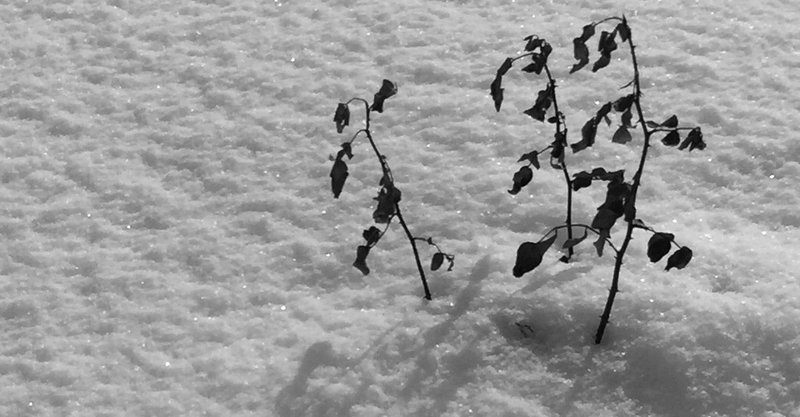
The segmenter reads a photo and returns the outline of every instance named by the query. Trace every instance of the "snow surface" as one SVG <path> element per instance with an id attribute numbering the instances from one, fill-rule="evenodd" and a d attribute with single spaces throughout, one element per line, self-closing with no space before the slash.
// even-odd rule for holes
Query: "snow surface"
<path id="1" fill-rule="evenodd" d="M 800 125 L 800 40 L 795 34 L 800 11 L 792 1 L 620 0 L 540 2 L 479 0 L 378 2 L 292 0 L 280 1 L 16 0 L 0 4 L 0 139 L 2 191 L 0 195 L 0 416 L 743 416 L 800 416 L 799 234 Z M 506 102 L 496 114 L 487 89 L 501 60 L 520 51 L 523 37 L 536 33 L 555 45 L 551 63 L 559 83 L 560 102 L 573 132 L 630 78 L 630 63 L 624 53 L 599 75 L 585 70 L 569 77 L 571 42 L 585 23 L 625 12 L 638 47 L 648 116 L 659 121 L 676 112 L 685 123 L 702 125 L 708 149 L 690 153 L 653 146 L 639 199 L 639 216 L 657 229 L 671 232 L 696 255 L 687 269 L 668 272 L 646 261 L 643 233 L 629 250 L 611 323 L 602 346 L 591 343 L 611 277 L 613 257 L 596 258 L 590 245 L 579 246 L 577 261 L 565 266 L 550 252 L 538 270 L 517 280 L 510 275 L 517 246 L 563 221 L 564 181 L 556 170 L 537 170 L 533 183 L 515 197 L 507 194 L 519 155 L 548 143 L 552 131 L 521 114 L 544 81 L 513 70 L 505 80 Z M 372 273 L 365 277 L 350 265 L 367 226 L 380 169 L 363 140 L 356 143 L 348 181 L 340 199 L 331 198 L 328 158 L 349 135 L 337 135 L 332 119 L 336 103 L 357 95 L 370 99 L 384 77 L 399 83 L 399 92 L 373 120 L 373 134 L 392 165 L 409 225 L 417 235 L 431 236 L 456 258 L 455 271 L 429 273 L 434 300 L 425 302 L 407 241 L 396 224 L 369 256 Z M 571 167 L 634 170 L 638 147 L 612 144 L 602 130 L 595 147 L 570 157 Z M 576 194 L 576 220 L 589 222 L 603 190 L 587 190 Z"/>

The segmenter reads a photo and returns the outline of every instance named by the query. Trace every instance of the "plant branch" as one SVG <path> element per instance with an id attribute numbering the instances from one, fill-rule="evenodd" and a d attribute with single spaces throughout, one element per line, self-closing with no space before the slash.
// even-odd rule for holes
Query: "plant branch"
<path id="1" fill-rule="evenodd" d="M 424 270 L 420 260 L 419 254 L 414 237 L 411 233 L 402 215 L 400 207 L 398 203 L 395 203 L 395 208 L 398 219 L 408 238 L 411 245 L 424 290 L 424 299 L 431 300 L 432 298 L 427 281 L 425 277 Z"/>
<path id="2" fill-rule="evenodd" d="M 624 255 L 632 238 L 636 213 L 635 206 L 637 194 L 641 181 L 641 177 L 643 173 L 652 133 L 646 125 L 644 116 L 640 101 L 641 91 L 637 59 L 631 33 L 628 39 L 634 73 L 633 87 L 634 91 L 634 102 L 644 136 L 643 146 L 638 168 L 633 178 L 633 182 L 625 203 L 625 218 L 627 225 L 625 237 L 616 257 L 612 281 L 608 296 L 595 337 L 595 343 L 600 344 L 609 321 L 611 312 L 616 295 L 619 291 L 619 279 Z"/>

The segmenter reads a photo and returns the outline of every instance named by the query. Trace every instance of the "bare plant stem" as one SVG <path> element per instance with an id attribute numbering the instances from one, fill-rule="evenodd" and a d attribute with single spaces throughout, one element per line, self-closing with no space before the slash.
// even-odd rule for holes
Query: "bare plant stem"
<path id="1" fill-rule="evenodd" d="M 424 299 L 431 300 L 432 298 L 420 259 L 419 254 L 414 237 L 411 233 L 401 213 L 399 203 L 395 202 L 395 213 L 411 245 L 424 290 Z M 375 142 L 372 137 L 370 127 L 370 111 L 368 102 L 360 98 L 355 98 L 351 100 L 361 101 L 366 105 L 365 127 L 364 131 L 381 165 L 383 176 L 387 180 L 393 185 L 394 181 L 389 166 L 384 157 L 378 149 Z"/>
<path id="2" fill-rule="evenodd" d="M 567 226 L 568 239 L 573 239 L 572 224 L 572 182 L 565 161 L 561 165 L 567 187 L 567 214 L 565 222 Z M 556 117 L 556 132 L 561 134 L 562 125 L 561 112 L 560 114 L 555 90 L 556 88 L 556 83 L 552 76 L 548 66 L 545 63 L 544 67 L 551 89 L 551 95 L 553 102 L 554 110 Z M 566 146 L 566 128 L 563 135 L 563 140 L 561 144 L 562 148 L 562 153 L 565 152 Z M 565 261 L 568 262 L 574 254 L 574 249 L 570 247 Z"/>
<path id="3" fill-rule="evenodd" d="M 638 66 L 632 37 L 629 35 L 628 39 L 634 71 L 634 104 L 636 108 L 644 136 L 644 143 L 638 168 L 633 178 L 631 189 L 625 204 L 625 218 L 627 225 L 625 237 L 619 250 L 617 251 L 611 286 L 606 304 L 602 314 L 600 323 L 595 336 L 595 343 L 600 344 L 609 321 L 614 299 L 619 290 L 619 278 L 624 256 L 632 237 L 636 215 L 635 206 L 638 189 L 640 185 L 652 133 L 647 127 L 640 102 L 641 93 L 640 86 Z"/>
<path id="4" fill-rule="evenodd" d="M 403 228 L 410 243 L 411 244 L 417 266 L 422 283 L 424 291 L 424 299 L 431 300 L 432 298 L 427 281 L 425 276 L 423 267 L 421 263 L 418 251 L 415 240 L 402 216 L 400 208 L 398 204 L 395 204 L 396 214 L 400 223 Z"/>

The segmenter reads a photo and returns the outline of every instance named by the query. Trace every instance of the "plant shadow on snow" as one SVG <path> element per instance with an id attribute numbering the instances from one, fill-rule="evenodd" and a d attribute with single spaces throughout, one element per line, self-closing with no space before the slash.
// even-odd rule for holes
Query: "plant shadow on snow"
<path id="1" fill-rule="evenodd" d="M 467 283 L 446 307 L 442 304 L 424 304 L 418 314 L 430 315 L 429 320 L 444 315 L 444 320 L 426 329 L 401 328 L 402 321 L 382 333 L 363 354 L 353 359 L 342 353 L 337 353 L 329 341 L 316 342 L 306 350 L 294 379 L 277 394 L 275 409 L 280 417 L 316 416 L 321 417 L 347 416 L 354 413 L 356 408 L 361 412 L 386 412 L 386 408 L 395 404 L 390 398 L 398 398 L 407 404 L 401 415 L 418 416 L 440 415 L 445 413 L 455 398 L 460 388 L 474 380 L 473 371 L 483 364 L 481 353 L 474 347 L 477 340 L 465 340 L 455 346 L 454 339 L 458 338 L 457 320 L 471 311 L 474 300 L 481 294 L 481 280 L 488 275 L 491 263 L 488 256 L 480 260 L 473 269 Z M 377 377 L 389 372 L 391 381 L 376 381 Z M 473 339 L 480 339 L 483 335 L 472 335 Z"/>

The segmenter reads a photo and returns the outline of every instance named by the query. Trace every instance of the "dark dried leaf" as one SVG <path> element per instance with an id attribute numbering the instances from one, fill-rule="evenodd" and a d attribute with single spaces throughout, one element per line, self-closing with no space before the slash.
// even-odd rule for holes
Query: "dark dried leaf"
<path id="1" fill-rule="evenodd" d="M 496 110 L 498 113 L 500 110 L 503 99 L 503 88 L 501 87 L 502 83 L 502 76 L 498 73 L 492 83 L 490 89 L 491 95 L 493 99 Z"/>
<path id="2" fill-rule="evenodd" d="M 676 130 L 671 130 L 661 141 L 662 143 L 667 146 L 677 146 L 680 142 L 680 135 L 678 131 Z"/>
<path id="3" fill-rule="evenodd" d="M 618 99 L 613 103 L 613 107 L 616 112 L 624 112 L 630 110 L 634 102 L 636 96 L 634 94 L 630 94 L 622 97 Z"/>
<path id="4" fill-rule="evenodd" d="M 679 123 L 678 119 L 676 115 L 673 115 L 667 119 L 663 122 L 661 124 L 662 127 L 672 128 L 676 128 L 677 127 Z"/>
<path id="5" fill-rule="evenodd" d="M 433 272 L 439 269 L 443 263 L 444 259 L 444 254 L 441 252 L 437 252 L 432 256 L 430 268 Z"/>
<path id="6" fill-rule="evenodd" d="M 630 107 L 629 109 L 622 113 L 621 120 L 622 125 L 631 128 L 635 126 L 631 123 L 632 119 L 632 112 Z"/>
<path id="7" fill-rule="evenodd" d="M 615 132 L 611 141 L 615 143 L 625 144 L 631 141 L 632 139 L 631 133 L 628 130 L 624 125 L 621 125 Z"/>
<path id="8" fill-rule="evenodd" d="M 348 157 L 348 159 L 352 159 L 353 156 L 351 143 L 349 142 L 345 142 L 341 144 L 341 149 L 342 153 Z"/>
<path id="9" fill-rule="evenodd" d="M 601 56 L 595 63 L 592 68 L 592 72 L 596 72 L 601 69 L 609 65 L 610 61 L 610 55 L 601 55 Z"/>
<path id="10" fill-rule="evenodd" d="M 343 103 L 338 103 L 334 118 L 333 120 L 336 124 L 337 132 L 342 134 L 344 127 L 349 125 L 350 112 L 347 104 Z"/>
<path id="11" fill-rule="evenodd" d="M 506 58 L 506 59 L 497 71 L 497 76 L 501 77 L 505 75 L 510 68 L 512 67 L 513 63 L 513 59 L 511 58 Z"/>
<path id="12" fill-rule="evenodd" d="M 693 253 L 690 248 L 686 247 L 681 247 L 674 253 L 668 258 L 667 265 L 665 269 L 668 271 L 672 268 L 682 269 L 689 263 L 692 258 Z"/>
<path id="13" fill-rule="evenodd" d="M 401 200 L 401 194 L 400 190 L 392 186 L 390 187 L 385 187 L 380 190 L 379 195 L 375 198 L 378 202 L 377 206 L 373 213 L 373 218 L 376 223 L 383 224 L 388 223 L 396 211 L 396 204 Z"/>
<path id="14" fill-rule="evenodd" d="M 357 255 L 356 259 L 352 265 L 361 271 L 365 275 L 369 274 L 370 270 L 366 263 L 366 259 L 370 251 L 370 247 L 362 245 L 357 247 Z"/>
<path id="15" fill-rule="evenodd" d="M 550 157 L 550 165 L 555 169 L 562 169 L 564 162 L 564 145 L 563 141 L 556 140 L 556 142 L 554 142 Z"/>
<path id="16" fill-rule="evenodd" d="M 601 230 L 597 240 L 593 244 L 596 249 L 598 256 L 601 257 L 603 253 L 604 247 L 606 243 L 606 239 L 610 236 L 610 230 L 605 229 Z"/>
<path id="17" fill-rule="evenodd" d="M 388 80 L 384 79 L 381 87 L 378 92 L 374 96 L 373 103 L 370 109 L 379 112 L 377 113 L 382 113 L 384 100 L 396 94 L 398 90 L 395 84 Z"/>
<path id="18" fill-rule="evenodd" d="M 514 195 L 518 194 L 521 189 L 528 184 L 532 180 L 533 172 L 530 167 L 526 166 L 522 166 L 514 175 L 513 180 L 513 184 L 512 189 L 507 191 L 511 194 Z"/>
<path id="19" fill-rule="evenodd" d="M 656 232 L 651 237 L 648 242 L 647 256 L 653 263 L 657 262 L 665 256 L 670 251 L 674 235 L 669 233 Z"/>
<path id="20" fill-rule="evenodd" d="M 341 158 L 337 158 L 334 163 L 334 164 L 330 173 L 332 191 L 334 195 L 334 198 L 338 198 L 342 190 L 346 180 L 349 174 L 347 165 Z"/>
<path id="21" fill-rule="evenodd" d="M 529 161 L 536 169 L 540 169 L 540 164 L 538 158 L 538 152 L 536 151 L 532 151 L 521 156 L 519 160 L 516 162 Z"/>
<path id="22" fill-rule="evenodd" d="M 362 235 L 366 242 L 367 246 L 372 246 L 379 241 L 382 235 L 381 230 L 374 226 L 371 226 L 370 228 L 363 231 Z"/>
<path id="23" fill-rule="evenodd" d="M 584 64 L 589 62 L 589 51 L 588 47 L 584 41 L 579 38 L 575 38 L 573 41 L 573 54 L 575 59 Z"/>
<path id="24" fill-rule="evenodd" d="M 580 172 L 573 175 L 572 186 L 573 190 L 576 191 L 581 190 L 579 189 L 590 187 L 592 183 L 592 174 L 585 171 Z"/>
<path id="25" fill-rule="evenodd" d="M 524 111 L 523 113 L 538 121 L 544 121 L 546 116 L 546 110 L 541 108 L 541 107 L 534 105 L 534 106 Z"/>
<path id="26" fill-rule="evenodd" d="M 610 121 L 607 116 L 610 112 L 613 106 L 613 102 L 609 102 L 605 104 L 597 111 L 595 118 L 597 120 L 606 119 L 610 124 Z"/>
<path id="27" fill-rule="evenodd" d="M 621 23 L 617 25 L 616 29 L 619 34 L 620 34 L 620 38 L 623 42 L 627 42 L 629 38 L 630 40 L 631 34 L 630 27 L 628 26 L 626 18 L 623 15 L 622 21 Z"/>
<path id="28" fill-rule="evenodd" d="M 703 136 L 700 127 L 695 127 L 697 128 L 692 129 L 687 136 L 679 146 L 679 150 L 682 150 L 689 146 L 689 151 L 696 149 L 703 150 L 707 146 L 703 140 Z"/>
<path id="29" fill-rule="evenodd" d="M 594 144 L 597 131 L 597 123 L 595 118 L 590 118 L 584 125 L 581 130 L 582 136 L 582 140 L 578 142 L 570 145 L 574 154 L 589 147 Z"/>
<path id="30" fill-rule="evenodd" d="M 537 243 L 525 242 L 518 248 L 515 264 L 512 271 L 514 276 L 518 278 L 526 273 L 531 271 L 541 264 L 543 256 L 555 240 L 557 234 L 553 234 L 553 236 L 543 241 Z"/>
<path id="31" fill-rule="evenodd" d="M 579 39 L 584 42 L 588 41 L 595 33 L 595 25 L 593 24 L 588 24 L 583 27 L 581 36 L 577 39 Z"/>
<path id="32" fill-rule="evenodd" d="M 528 52 L 532 51 L 541 46 L 545 41 L 544 39 L 540 38 L 536 35 L 530 35 L 524 38 L 524 40 L 527 41 L 525 48 L 525 51 Z"/>

